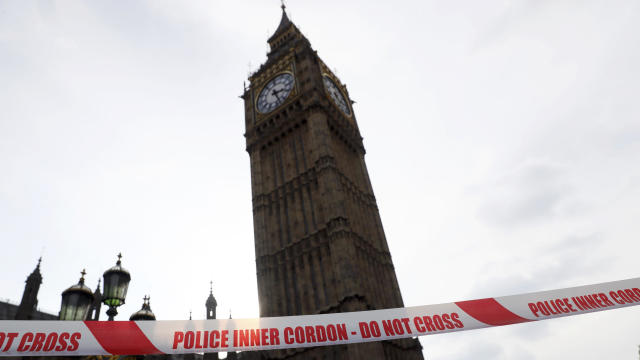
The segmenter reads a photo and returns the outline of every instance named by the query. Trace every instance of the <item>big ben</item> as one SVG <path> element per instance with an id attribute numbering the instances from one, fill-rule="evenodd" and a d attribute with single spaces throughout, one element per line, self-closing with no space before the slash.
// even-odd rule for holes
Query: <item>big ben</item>
<path id="1" fill-rule="evenodd" d="M 268 40 L 270 47 L 266 62 L 251 76 L 242 96 L 245 108 L 246 148 L 250 158 L 256 262 L 261 317 L 341 312 L 403 307 L 403 302 L 364 158 L 365 150 L 347 88 L 313 50 L 309 41 L 289 19 L 283 5 L 281 21 L 275 32 Z M 265 357 L 283 359 L 422 359 L 421 347 L 416 338 L 370 343 L 298 349 L 265 353 Z"/>

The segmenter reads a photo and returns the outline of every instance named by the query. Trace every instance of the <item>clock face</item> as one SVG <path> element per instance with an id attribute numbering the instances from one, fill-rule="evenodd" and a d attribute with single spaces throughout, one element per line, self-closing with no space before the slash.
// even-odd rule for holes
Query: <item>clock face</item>
<path id="1" fill-rule="evenodd" d="M 324 74 L 323 81 L 325 86 L 328 92 L 335 103 L 346 115 L 350 116 L 351 112 L 346 100 L 343 94 L 338 87 L 330 77 Z"/>
<path id="2" fill-rule="evenodd" d="M 282 73 L 275 77 L 264 86 L 257 99 L 257 110 L 261 113 L 268 113 L 272 111 L 284 102 L 290 94 L 294 85 L 294 76 L 290 73 Z"/>

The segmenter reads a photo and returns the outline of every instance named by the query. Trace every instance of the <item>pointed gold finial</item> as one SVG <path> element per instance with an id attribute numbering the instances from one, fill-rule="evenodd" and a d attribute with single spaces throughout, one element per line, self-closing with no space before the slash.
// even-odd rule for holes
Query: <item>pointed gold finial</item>
<path id="1" fill-rule="evenodd" d="M 283 12 L 285 11 L 286 7 L 285 2 L 284 4 L 284 0 L 281 0 L 281 7 Z"/>

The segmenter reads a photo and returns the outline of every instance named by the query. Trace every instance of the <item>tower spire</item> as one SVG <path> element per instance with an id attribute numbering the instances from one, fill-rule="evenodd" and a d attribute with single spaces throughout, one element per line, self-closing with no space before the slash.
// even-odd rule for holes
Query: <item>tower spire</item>
<path id="1" fill-rule="evenodd" d="M 286 11 L 286 6 L 283 0 L 281 0 L 281 4 L 282 14 L 280 22 L 276 30 L 272 36 L 268 40 L 271 46 L 272 50 L 276 46 L 272 42 L 278 38 L 288 30 L 293 24 L 288 17 Z"/>
<path id="2" fill-rule="evenodd" d="M 15 317 L 16 320 L 28 320 L 32 319 L 37 307 L 38 299 L 37 301 L 37 296 L 42 280 L 42 276 L 40 272 L 40 266 L 42 258 L 40 256 L 36 267 L 33 271 L 27 278 L 21 302 L 17 310 Z"/>
<path id="3" fill-rule="evenodd" d="M 207 312 L 207 319 L 216 319 L 216 314 L 217 302 L 213 294 L 212 289 L 213 283 L 214 282 L 210 281 L 210 293 L 205 303 L 206 308 Z"/>
<path id="4" fill-rule="evenodd" d="M 210 281 L 210 293 L 205 303 L 206 309 L 206 319 L 208 320 L 212 319 L 216 319 L 216 311 L 217 303 L 213 295 L 213 281 Z M 205 353 L 202 360 L 219 360 L 218 353 Z"/>
<path id="5" fill-rule="evenodd" d="M 100 288 L 101 284 L 101 277 L 100 279 L 99 277 L 98 282 L 96 289 L 93 294 L 94 296 L 94 300 L 90 308 L 89 313 L 87 320 L 92 320 L 96 321 L 99 320 L 100 311 L 102 302 L 102 296 Z"/>

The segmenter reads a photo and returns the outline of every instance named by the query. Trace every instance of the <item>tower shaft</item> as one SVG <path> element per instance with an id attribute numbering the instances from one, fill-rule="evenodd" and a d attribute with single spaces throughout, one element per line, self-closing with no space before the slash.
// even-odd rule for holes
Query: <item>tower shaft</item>
<path id="1" fill-rule="evenodd" d="M 346 89 L 311 47 L 309 42 L 284 13 L 276 32 L 269 40 L 271 49 L 266 62 L 250 78 L 251 85 L 244 91 L 247 151 L 250 157 L 256 263 L 261 316 L 276 316 L 310 314 L 402 307 L 403 302 L 364 158 L 365 150 Z M 422 359 L 421 348 L 416 339 L 305 349 L 267 353 L 270 358 L 383 359 Z"/>

